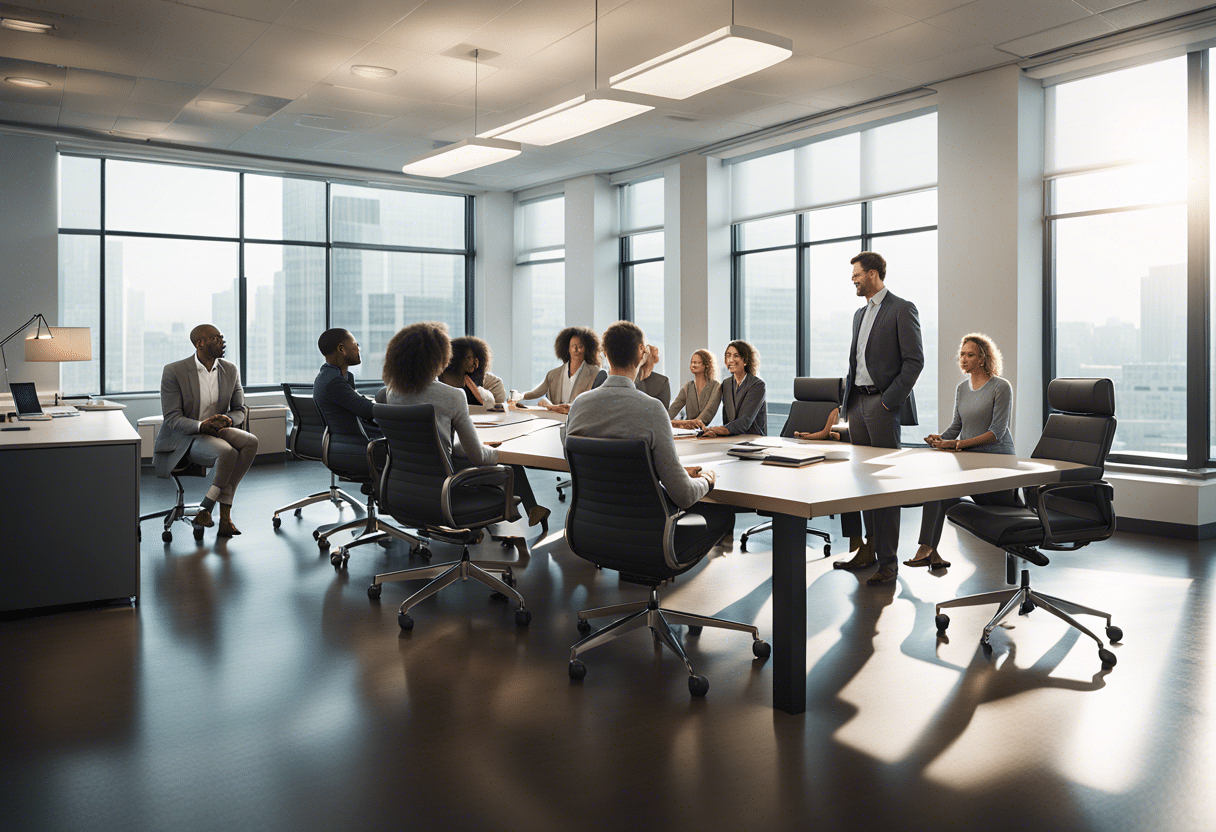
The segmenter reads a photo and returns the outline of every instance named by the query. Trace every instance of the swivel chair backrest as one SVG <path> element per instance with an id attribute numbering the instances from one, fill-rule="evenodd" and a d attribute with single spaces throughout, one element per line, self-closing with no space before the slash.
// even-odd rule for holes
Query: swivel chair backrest
<path id="1" fill-rule="evenodd" d="M 293 419 L 293 427 L 288 441 L 289 449 L 293 456 L 299 459 L 314 461 L 322 461 L 322 446 L 326 425 L 313 397 L 311 388 L 299 386 L 294 388 L 286 383 L 282 383 L 282 389 Z"/>
<path id="2" fill-rule="evenodd" d="M 680 512 L 662 488 L 656 475 L 649 445 L 639 439 L 614 439 L 566 436 L 565 451 L 572 478 L 572 495 L 565 528 L 568 544 L 574 553 L 601 566 L 619 571 L 624 580 L 651 585 L 660 583 L 681 570 L 671 554 L 674 519 Z"/>
<path id="3" fill-rule="evenodd" d="M 358 434 L 336 433 L 326 421 L 326 428 L 322 440 L 322 462 L 329 470 L 345 479 L 358 482 L 371 482 L 372 475 L 368 459 L 368 447 L 370 440 L 359 424 Z M 323 415 L 318 408 L 318 414 L 324 419 Z"/>
<path id="4" fill-rule="evenodd" d="M 1113 381 L 1105 378 L 1058 378 L 1051 381 L 1048 388 L 1048 404 L 1055 412 L 1050 415 L 1032 457 L 1077 463 L 1098 469 L 1087 473 L 1086 479 L 1101 479 L 1106 458 L 1112 445 L 1116 426 Z"/>
<path id="5" fill-rule="evenodd" d="M 824 378 L 802 377 L 794 379 L 794 394 L 795 400 L 791 405 L 790 412 L 780 435 L 786 438 L 792 437 L 795 432 L 816 432 L 822 430 L 832 410 L 839 408 L 843 389 L 843 378 Z"/>
<path id="6" fill-rule="evenodd" d="M 443 513 L 444 487 L 454 470 L 451 461 L 440 440 L 435 420 L 433 404 L 399 405 L 375 404 L 373 408 L 374 419 L 388 443 L 388 460 L 381 476 L 379 494 L 381 508 L 403 524 L 420 528 L 448 525 Z"/>

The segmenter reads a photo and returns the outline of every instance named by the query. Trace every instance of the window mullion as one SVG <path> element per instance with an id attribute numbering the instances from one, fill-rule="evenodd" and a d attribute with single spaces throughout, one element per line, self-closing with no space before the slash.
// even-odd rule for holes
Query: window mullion
<path id="1" fill-rule="evenodd" d="M 1186 442 L 1188 467 L 1201 468 L 1210 458 L 1209 413 L 1210 358 L 1209 279 L 1210 272 L 1209 141 L 1209 51 L 1203 50 L 1188 54 L 1188 140 L 1189 172 L 1188 182 L 1187 301 L 1187 411 Z"/>

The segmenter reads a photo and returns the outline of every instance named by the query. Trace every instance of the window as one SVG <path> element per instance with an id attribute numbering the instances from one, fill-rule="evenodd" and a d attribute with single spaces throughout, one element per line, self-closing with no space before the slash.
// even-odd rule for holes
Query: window
<path id="1" fill-rule="evenodd" d="M 363 376 L 378 377 L 387 340 L 400 327 L 418 319 L 444 320 L 455 335 L 467 332 L 472 264 L 471 197 L 411 192 L 180 165 L 60 156 L 60 320 L 65 324 L 93 328 L 94 361 L 61 365 L 61 384 L 68 394 L 154 392 L 165 364 L 190 354 L 188 332 L 199 323 L 212 322 L 227 336 L 228 358 L 238 364 L 247 388 L 272 387 L 284 381 L 310 383 L 321 360 L 316 348 L 317 336 L 329 326 L 349 327 L 364 346 Z"/>
<path id="2" fill-rule="evenodd" d="M 737 163 L 732 168 L 732 212 L 733 337 L 748 340 L 761 353 L 761 374 L 767 383 L 769 408 L 776 431 L 788 414 L 796 376 L 843 377 L 848 369 L 852 316 L 861 303 L 852 287 L 850 259 L 863 249 L 881 253 L 888 262 L 887 284 L 893 292 L 917 304 L 927 362 L 916 385 L 919 426 L 904 426 L 903 442 L 920 444 L 926 425 L 937 426 L 937 253 L 936 114 L 928 113 L 901 117 L 860 130 L 822 137 L 810 144 Z"/>
<path id="3" fill-rule="evenodd" d="M 1188 200 L 1188 154 L 1209 154 L 1206 139 L 1188 142 L 1192 120 L 1207 126 L 1207 55 L 1206 51 L 1059 84 L 1047 90 L 1048 131 L 1045 188 L 1050 287 L 1045 318 L 1048 367 L 1047 377 L 1109 377 L 1115 382 L 1117 427 L 1111 460 L 1198 468 L 1214 455 L 1207 333 L 1195 325 L 1187 294 L 1204 296 L 1201 319 L 1206 316 L 1210 282 L 1205 241 L 1188 240 L 1188 224 L 1208 228 L 1206 180 Z"/>
<path id="4" fill-rule="evenodd" d="M 646 335 L 648 342 L 657 346 L 665 360 L 678 362 L 668 366 L 680 366 L 681 357 L 667 358 L 664 353 L 665 310 L 664 301 L 665 284 L 664 257 L 665 234 L 664 229 L 664 179 L 661 177 L 620 186 L 621 229 L 620 246 L 620 318 L 636 322 Z"/>
<path id="5" fill-rule="evenodd" d="M 532 313 L 530 379 L 519 383 L 521 391 L 537 385 L 555 364 L 553 342 L 565 323 L 565 196 L 559 195 L 519 203 L 516 277 L 522 280 L 531 302 Z"/>

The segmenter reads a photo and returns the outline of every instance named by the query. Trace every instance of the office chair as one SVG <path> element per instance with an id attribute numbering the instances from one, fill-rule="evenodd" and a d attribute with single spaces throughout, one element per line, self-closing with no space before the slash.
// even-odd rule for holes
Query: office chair
<path id="1" fill-rule="evenodd" d="M 440 438 L 432 405 L 374 405 L 374 420 L 385 436 L 374 444 L 387 447 L 387 458 L 378 483 L 378 496 L 382 509 L 403 525 L 420 529 L 429 537 L 462 545 L 460 561 L 376 575 L 368 590 L 369 599 L 380 598 L 384 582 L 427 580 L 431 582 L 408 597 L 399 608 L 398 623 L 402 630 L 413 630 L 414 622 L 408 611 L 416 605 L 456 581 L 472 578 L 493 590 L 492 598 L 510 597 L 519 603 L 515 613 L 516 626 L 527 626 L 532 619 L 523 597 L 516 589 L 511 564 L 470 559 L 468 546 L 481 540 L 483 528 L 501 522 L 518 521 L 520 498 L 513 495 L 514 472 L 507 464 L 455 470 Z M 522 557 L 527 555 L 526 541 L 519 537 L 494 537 L 516 545 Z"/>
<path id="2" fill-rule="evenodd" d="M 680 510 L 667 496 L 656 475 L 650 449 L 643 440 L 611 439 L 567 436 L 565 449 L 573 480 L 572 495 L 565 528 L 567 542 L 574 553 L 601 567 L 619 571 L 621 580 L 649 587 L 649 599 L 578 612 L 578 630 L 586 636 L 571 648 L 568 670 L 571 679 L 583 679 L 587 671 L 579 655 L 643 626 L 649 627 L 657 640 L 669 647 L 683 662 L 689 674 L 689 690 L 694 697 L 708 693 L 708 679 L 697 674 L 672 630 L 671 624 L 687 624 L 689 633 L 696 636 L 705 626 L 751 633 L 756 658 L 767 658 L 772 650 L 753 625 L 661 608 L 657 588 L 695 566 L 720 540 L 724 534 L 710 530 L 704 516 Z M 588 620 L 620 614 L 626 615 L 594 633 Z"/>
<path id="3" fill-rule="evenodd" d="M 982 631 L 981 644 L 990 651 L 989 637 L 993 629 L 1016 610 L 1025 615 L 1040 607 L 1098 642 L 1100 662 L 1107 668 L 1115 666 L 1117 658 L 1096 635 L 1072 617 L 1074 613 L 1106 618 L 1106 635 L 1112 643 L 1122 642 L 1123 631 L 1111 623 L 1111 614 L 1031 590 L 1028 564 L 1047 566 L 1050 559 L 1039 550 L 1069 552 L 1112 536 L 1116 528 L 1112 486 L 1102 479 L 1104 462 L 1112 444 L 1116 426 L 1113 382 L 1108 379 L 1054 379 L 1048 386 L 1048 403 L 1055 412 L 1050 415 L 1032 458 L 1075 462 L 1088 467 L 1064 471 L 1060 482 L 1023 490 L 1023 507 L 987 506 L 964 502 L 948 509 L 947 519 L 1006 553 L 1006 583 L 1016 584 L 1019 564 L 1022 568 L 1019 587 L 950 600 L 935 605 L 938 636 L 944 635 L 951 621 L 942 609 L 998 603 L 998 611 Z"/>
<path id="4" fill-rule="evenodd" d="M 357 434 L 334 433 L 327 423 L 321 445 L 321 458 L 323 463 L 340 481 L 358 483 L 361 491 L 366 497 L 366 515 L 315 533 L 319 548 L 326 549 L 333 534 L 358 528 L 353 538 L 330 553 L 331 564 L 340 569 L 349 559 L 350 549 L 373 542 L 387 546 L 395 539 L 411 544 L 411 552 L 429 560 L 431 552 L 422 540 L 380 519 L 377 513 L 377 481 L 380 467 L 373 444 L 360 425 Z"/>
<path id="5" fill-rule="evenodd" d="M 162 540 L 166 544 L 172 541 L 172 524 L 177 521 L 188 522 L 192 527 L 194 539 L 200 542 L 204 536 L 204 528 L 193 523 L 194 518 L 201 510 L 201 505 L 197 503 L 187 504 L 184 498 L 184 487 L 181 480 L 182 476 L 199 477 L 206 477 L 211 467 L 191 462 L 187 454 L 170 470 L 166 470 L 168 453 L 154 453 L 156 477 L 162 479 L 173 479 L 176 489 L 176 502 L 171 508 L 140 516 L 140 523 L 146 520 L 164 517 Z M 249 425 L 249 408 L 244 406 L 244 425 Z M 138 536 L 142 541 L 142 524 Z"/>
<path id="6" fill-rule="evenodd" d="M 326 425 L 313 398 L 311 388 L 295 387 L 283 382 L 282 389 L 293 418 L 293 425 L 288 442 L 288 449 L 294 459 L 306 461 L 322 461 L 322 446 Z M 329 501 L 341 508 L 344 501 L 357 509 L 362 507 L 361 502 L 339 487 L 337 475 L 331 471 L 331 484 L 328 490 L 315 493 L 275 510 L 272 517 L 272 527 L 277 530 L 281 525 L 280 514 L 293 510 L 296 517 L 302 516 L 302 508 L 316 503 Z M 314 539 L 320 539 L 320 529 L 314 532 Z"/>
<path id="7" fill-rule="evenodd" d="M 789 415 L 779 435 L 786 438 L 792 438 L 795 432 L 816 432 L 822 430 L 827 419 L 833 410 L 839 408 L 843 389 L 843 378 L 819 378 L 803 377 L 794 379 L 794 398 Z M 773 520 L 768 520 L 747 529 L 740 537 L 740 551 L 746 552 L 747 540 L 752 535 L 771 530 Z M 825 557 L 831 556 L 831 534 L 808 526 L 807 534 L 822 538 L 824 542 L 823 551 Z M 771 512 L 757 511 L 761 517 L 771 517 Z M 847 428 L 843 428 L 843 436 L 847 439 Z"/>

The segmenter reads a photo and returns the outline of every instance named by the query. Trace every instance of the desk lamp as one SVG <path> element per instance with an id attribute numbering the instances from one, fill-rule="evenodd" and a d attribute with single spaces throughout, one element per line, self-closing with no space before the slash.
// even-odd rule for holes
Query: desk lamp
<path id="1" fill-rule="evenodd" d="M 92 360 L 92 351 L 90 327 L 51 327 L 42 314 L 37 314 L 0 342 L 0 358 L 3 362 L 7 383 L 8 379 L 7 361 L 3 351 L 3 346 L 34 323 L 38 322 L 35 334 L 25 340 L 25 360 L 31 362 L 51 361 L 55 362 Z"/>

